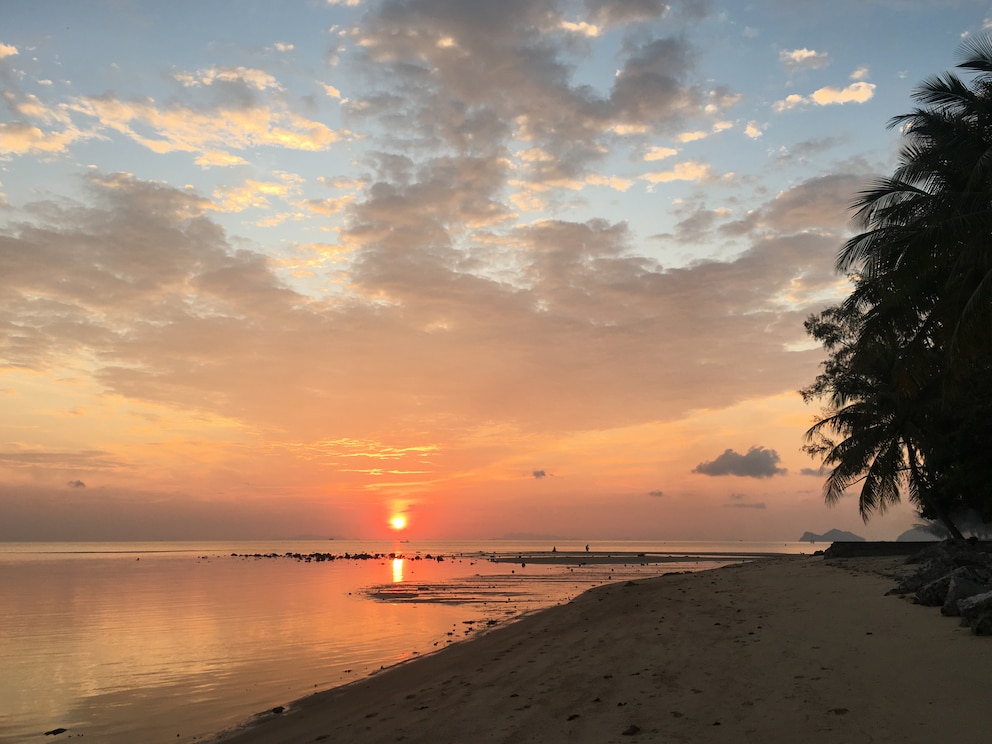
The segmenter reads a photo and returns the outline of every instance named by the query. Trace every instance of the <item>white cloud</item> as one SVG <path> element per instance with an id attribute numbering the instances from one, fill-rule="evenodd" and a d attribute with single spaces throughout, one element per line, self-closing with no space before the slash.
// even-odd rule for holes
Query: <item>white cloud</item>
<path id="1" fill-rule="evenodd" d="M 52 132 L 46 132 L 36 126 L 23 122 L 12 122 L 8 123 L 0 123 L 0 154 L 15 154 L 20 155 L 33 153 L 44 154 L 52 154 L 65 152 L 70 144 L 88 136 L 72 126 L 68 127 L 62 131 Z"/>
<path id="2" fill-rule="evenodd" d="M 804 96 L 793 94 L 773 104 L 773 110 L 780 113 L 807 104 L 812 104 L 821 106 L 834 105 L 842 105 L 848 103 L 865 103 L 874 97 L 875 84 L 858 81 L 844 88 L 839 88 L 832 86 L 826 86 L 815 91 L 809 96 Z"/>
<path id="3" fill-rule="evenodd" d="M 677 164 L 670 170 L 644 174 L 641 178 L 652 183 L 661 183 L 675 181 L 707 181 L 713 178 L 711 165 L 696 161 L 686 161 Z"/>
<path id="4" fill-rule="evenodd" d="M 865 103 L 873 97 L 876 86 L 870 83 L 856 82 L 842 89 L 830 86 L 818 89 L 811 96 L 812 101 L 819 105 L 827 105 L 851 103 Z"/>
<path id="5" fill-rule="evenodd" d="M 773 103 L 773 110 L 780 112 L 793 109 L 807 102 L 807 99 L 803 96 L 796 94 L 791 94 L 784 99 Z"/>
<path id="6" fill-rule="evenodd" d="M 850 79 L 855 80 L 863 80 L 868 77 L 869 69 L 866 65 L 862 65 L 855 69 L 850 76 Z"/>
<path id="7" fill-rule="evenodd" d="M 282 90 L 281 86 L 273 76 L 262 70 L 240 66 L 216 66 L 197 71 L 197 73 L 179 72 L 174 75 L 175 79 L 187 88 L 202 85 L 210 86 L 217 82 L 238 82 L 259 90 L 271 89 Z"/>
<path id="8" fill-rule="evenodd" d="M 591 174 L 586 177 L 586 183 L 591 185 L 604 186 L 611 188 L 618 191 L 624 192 L 630 188 L 633 184 L 631 180 L 615 176 L 606 176 L 598 174 Z"/>
<path id="9" fill-rule="evenodd" d="M 668 158 L 678 154 L 678 150 L 672 148 L 655 146 L 650 148 L 644 157 L 644 161 L 654 161 Z"/>
<path id="10" fill-rule="evenodd" d="M 819 69 L 829 65 L 829 55 L 823 52 L 802 48 L 803 49 L 782 50 L 779 56 L 781 62 L 785 65 L 786 69 L 791 71 L 801 69 Z"/>
<path id="11" fill-rule="evenodd" d="M 295 45 L 291 43 L 279 42 L 275 43 L 275 47 L 278 51 L 283 52 L 293 51 L 295 49 Z"/>
<path id="12" fill-rule="evenodd" d="M 680 143 L 686 143 L 703 139 L 708 137 L 709 133 L 704 131 L 700 131 L 692 131 L 679 134 L 676 138 Z"/>
<path id="13" fill-rule="evenodd" d="M 97 119 L 103 127 L 125 134 L 136 142 L 159 154 L 178 151 L 205 153 L 214 150 L 231 148 L 242 149 L 263 145 L 308 151 L 327 150 L 341 135 L 320 122 L 309 120 L 293 112 L 261 105 L 232 107 L 201 111 L 179 104 L 160 105 L 153 99 L 127 101 L 104 97 L 77 99 L 71 110 Z M 152 129 L 152 135 L 141 134 L 139 130 Z"/>
<path id="14" fill-rule="evenodd" d="M 602 31 L 598 26 L 584 22 L 575 22 L 561 21 L 560 28 L 567 31 L 589 37 L 598 37 Z"/>
<path id="15" fill-rule="evenodd" d="M 328 96 L 333 98 L 340 99 L 341 95 L 340 90 L 333 86 L 328 84 L 320 83 L 320 84 L 324 91 Z"/>
<path id="16" fill-rule="evenodd" d="M 202 153 L 194 162 L 202 167 L 227 167 L 246 164 L 247 161 L 236 155 L 222 151 L 211 151 Z"/>
<path id="17" fill-rule="evenodd" d="M 0 43 L 0 59 L 7 58 L 5 57 L 18 55 L 19 53 L 16 47 L 8 44 Z"/>
<path id="18" fill-rule="evenodd" d="M 752 139 L 758 139 L 764 134 L 763 130 L 757 122 L 752 120 L 748 122 L 744 131 L 745 135 Z"/>

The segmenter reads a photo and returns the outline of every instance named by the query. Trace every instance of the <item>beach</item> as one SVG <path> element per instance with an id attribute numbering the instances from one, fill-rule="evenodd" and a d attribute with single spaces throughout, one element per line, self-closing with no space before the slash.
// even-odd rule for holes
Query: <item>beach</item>
<path id="1" fill-rule="evenodd" d="M 596 587 L 564 605 L 543 610 L 442 651 L 260 714 L 240 730 L 225 732 L 216 741 L 228 744 L 300 744 L 304 742 L 627 742 L 636 740 L 674 742 L 877 742 L 988 741 L 992 712 L 987 703 L 987 675 L 992 666 L 992 640 L 975 636 L 935 609 L 912 604 L 908 598 L 887 595 L 904 560 L 894 557 L 838 559 L 791 556 L 765 559 L 699 573 L 662 576 Z"/>

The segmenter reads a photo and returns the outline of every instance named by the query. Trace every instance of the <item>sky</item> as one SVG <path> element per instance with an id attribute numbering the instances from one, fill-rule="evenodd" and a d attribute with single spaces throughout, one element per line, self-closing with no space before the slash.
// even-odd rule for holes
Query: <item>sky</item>
<path id="1" fill-rule="evenodd" d="M 823 502 L 821 465 L 802 452 L 805 432 L 821 409 L 796 393 L 814 379 L 825 354 L 806 337 L 802 321 L 850 291 L 833 262 L 852 226 L 850 205 L 872 178 L 892 173 L 901 141 L 888 120 L 911 109 L 916 84 L 955 65 L 961 41 L 990 27 L 990 2 L 643 0 L 251 0 L 198 2 L 6 0 L 0 17 L 0 540 L 192 539 L 314 536 L 429 539 L 533 537 L 663 540 L 793 540 L 806 530 L 848 529 L 871 539 L 892 539 L 915 522 L 907 505 L 863 524 L 853 494 L 829 509 Z"/>

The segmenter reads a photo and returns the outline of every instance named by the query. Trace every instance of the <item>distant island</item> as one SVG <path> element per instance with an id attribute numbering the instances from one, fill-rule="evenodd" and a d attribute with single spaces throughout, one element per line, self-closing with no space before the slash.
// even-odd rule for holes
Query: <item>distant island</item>
<path id="1" fill-rule="evenodd" d="M 932 527 L 917 526 L 900 534 L 896 539 L 897 542 L 910 542 L 939 541 L 946 535 L 940 535 L 938 530 L 936 533 Z"/>
<path id="2" fill-rule="evenodd" d="M 799 542 L 865 542 L 865 538 L 844 530 L 832 529 L 822 534 L 818 534 L 807 531 L 799 538 Z"/>

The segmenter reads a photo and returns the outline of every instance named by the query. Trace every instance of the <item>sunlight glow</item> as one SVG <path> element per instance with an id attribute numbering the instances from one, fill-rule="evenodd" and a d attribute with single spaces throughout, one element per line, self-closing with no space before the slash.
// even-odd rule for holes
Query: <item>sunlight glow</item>
<path id="1" fill-rule="evenodd" d="M 393 529 L 398 531 L 404 529 L 407 525 L 407 519 L 401 515 L 397 515 L 392 517 L 390 521 L 390 525 Z"/>

